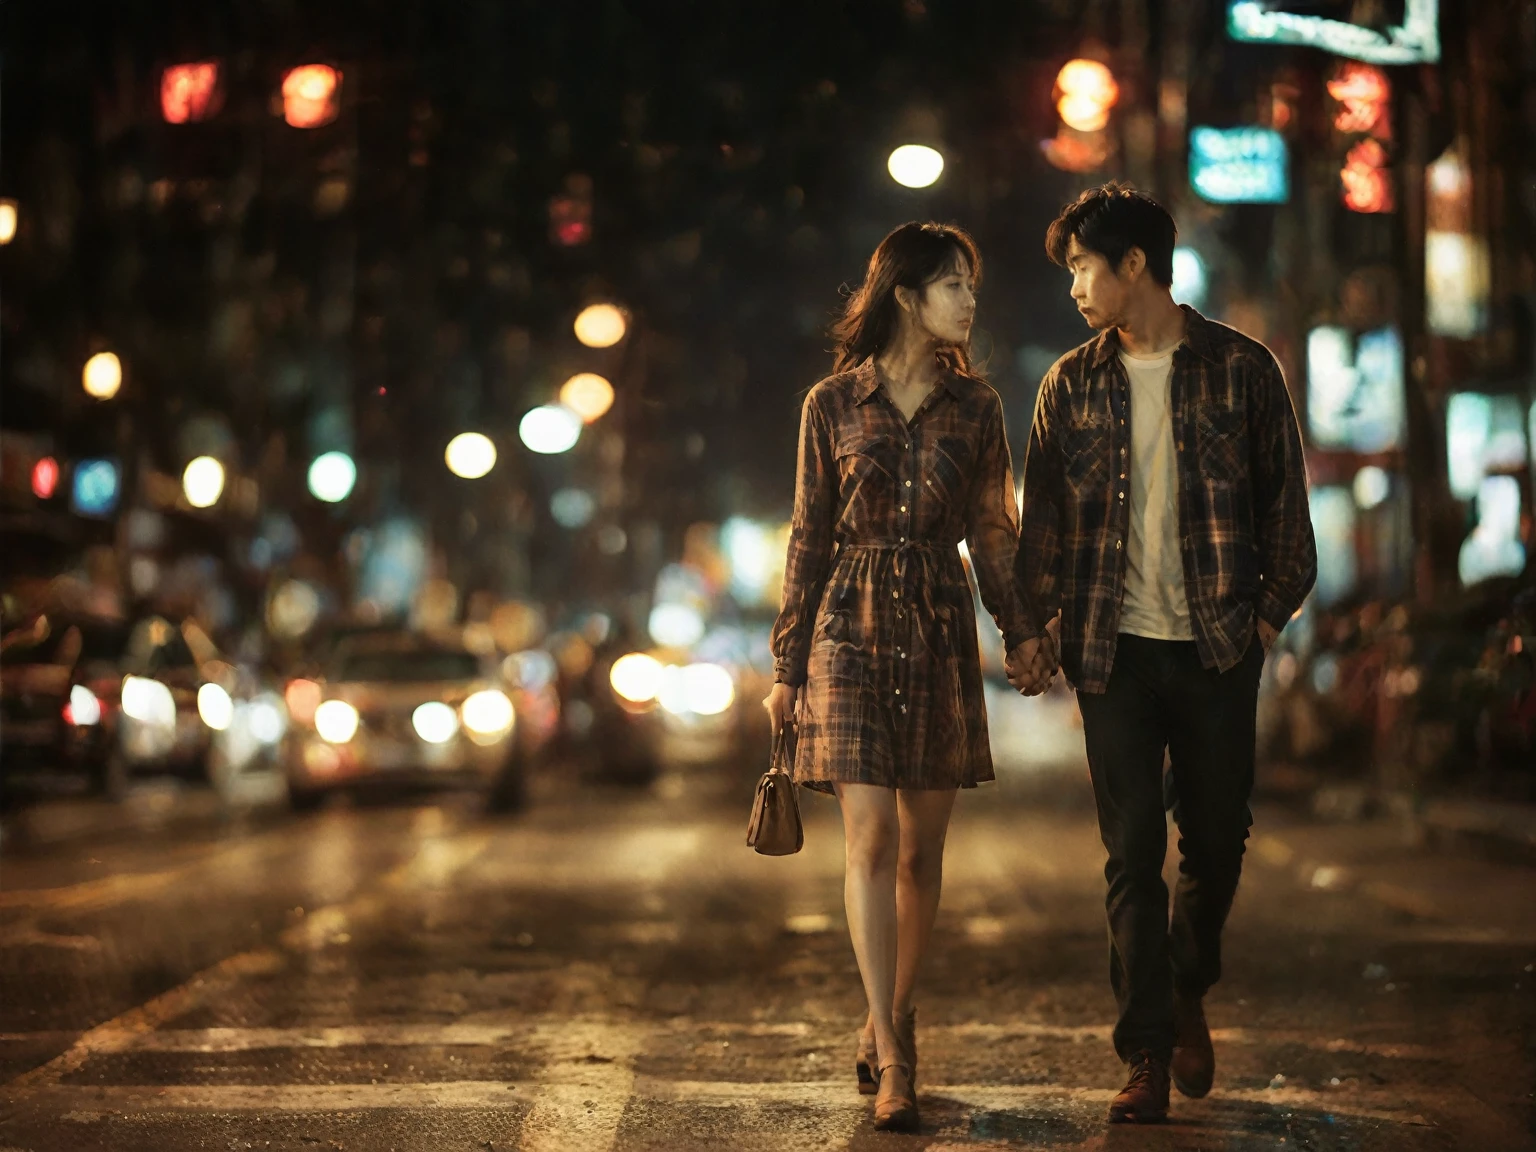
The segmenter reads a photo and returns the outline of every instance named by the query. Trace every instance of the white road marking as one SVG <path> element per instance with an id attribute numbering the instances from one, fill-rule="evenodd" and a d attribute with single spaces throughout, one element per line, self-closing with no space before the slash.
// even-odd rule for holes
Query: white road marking
<path id="1" fill-rule="evenodd" d="M 635 1082 L 634 1057 L 642 1047 L 644 1028 L 640 1025 L 626 1025 L 595 1021 L 571 1020 L 549 1023 L 539 1028 L 535 1039 L 548 1058 L 539 1075 L 531 1110 L 523 1120 L 518 1147 L 526 1152 L 608 1152 L 614 1145 Z"/>

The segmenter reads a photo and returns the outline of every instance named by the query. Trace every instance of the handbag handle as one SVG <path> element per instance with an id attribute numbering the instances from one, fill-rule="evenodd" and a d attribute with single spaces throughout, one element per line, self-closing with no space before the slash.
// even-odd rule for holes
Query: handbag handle
<path id="1" fill-rule="evenodd" d="M 770 759 L 769 772 L 787 775 L 792 775 L 791 769 L 784 764 L 790 754 L 786 748 L 789 740 L 784 731 L 792 722 L 786 720 L 773 735 Z"/>

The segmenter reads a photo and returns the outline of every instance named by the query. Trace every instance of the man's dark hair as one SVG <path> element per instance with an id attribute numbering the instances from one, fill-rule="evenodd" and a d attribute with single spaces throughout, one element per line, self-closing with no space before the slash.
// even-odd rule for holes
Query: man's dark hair
<path id="1" fill-rule="evenodd" d="M 1140 248 L 1146 257 L 1148 272 L 1159 286 L 1170 287 L 1172 282 L 1172 259 L 1177 233 L 1175 222 L 1167 210 L 1151 197 L 1124 183 L 1111 182 L 1085 191 L 1063 209 L 1047 230 L 1045 244 L 1047 255 L 1056 265 L 1065 266 L 1071 239 L 1075 236 L 1082 248 L 1103 255 L 1112 269 L 1118 273 L 1122 261 L 1131 248 Z"/>

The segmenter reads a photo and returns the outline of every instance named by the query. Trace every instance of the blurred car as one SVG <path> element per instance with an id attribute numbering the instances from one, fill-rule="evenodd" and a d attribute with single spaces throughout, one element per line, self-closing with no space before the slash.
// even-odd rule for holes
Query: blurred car
<path id="1" fill-rule="evenodd" d="M 432 643 L 407 635 L 372 635 L 338 645 L 320 678 L 290 681 L 285 694 L 291 719 L 284 758 L 291 805 L 298 809 L 313 808 L 331 791 L 381 785 L 469 785 L 483 790 L 493 810 L 511 810 L 524 803 L 526 757 L 514 735 L 517 719 L 512 699 L 500 684 L 496 671 L 467 648 Z"/>

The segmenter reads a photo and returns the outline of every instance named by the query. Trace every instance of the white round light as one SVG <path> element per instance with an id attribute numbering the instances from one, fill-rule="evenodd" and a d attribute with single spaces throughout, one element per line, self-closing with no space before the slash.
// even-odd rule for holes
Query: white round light
<path id="1" fill-rule="evenodd" d="M 1172 259 L 1172 274 L 1171 293 L 1175 301 L 1199 309 L 1204 307 L 1207 288 L 1207 271 L 1203 260 L 1195 249 L 1183 246 L 1174 248 Z"/>
<path id="2" fill-rule="evenodd" d="M 230 726 L 234 717 L 234 708 L 232 699 L 223 687 L 214 683 L 205 683 L 198 690 L 197 701 L 199 714 L 205 724 L 214 731 L 226 731 Z"/>
<path id="3" fill-rule="evenodd" d="M 503 692 L 495 689 L 488 689 L 473 694 L 461 705 L 461 715 L 465 728 L 476 735 L 489 735 L 503 732 L 512 726 L 514 719 L 514 710 L 511 701 Z"/>
<path id="4" fill-rule="evenodd" d="M 627 330 L 627 323 L 623 311 L 611 304 L 594 304 L 584 309 L 577 317 L 574 324 L 574 330 L 578 339 L 583 345 L 594 348 L 605 348 L 613 346 L 623 339 Z"/>
<path id="5" fill-rule="evenodd" d="M 359 716 L 357 711 L 352 705 L 340 700 L 328 700 L 319 705 L 314 714 L 314 723 L 316 730 L 323 739 L 333 744 L 344 744 L 351 740 L 356 733 L 359 725 Z"/>
<path id="6" fill-rule="evenodd" d="M 168 686 L 156 680 L 134 676 L 124 678 L 121 697 L 121 706 L 124 714 L 142 723 L 174 728 L 176 722 L 176 707 Z"/>
<path id="7" fill-rule="evenodd" d="M 355 484 L 357 473 L 356 465 L 350 456 L 341 451 L 331 451 L 318 456 L 311 464 L 308 474 L 309 491 L 319 500 L 330 503 L 335 503 L 345 500 L 351 493 Z"/>
<path id="8" fill-rule="evenodd" d="M 719 665 L 711 663 L 699 663 L 686 666 L 682 673 L 682 691 L 688 710 L 699 715 L 717 715 L 729 709 L 734 701 L 734 682 L 728 670 Z"/>
<path id="9" fill-rule="evenodd" d="M 18 217 L 16 201 L 9 199 L 2 199 L 0 203 L 0 245 L 10 244 L 16 233 Z"/>
<path id="10" fill-rule="evenodd" d="M 252 702 L 247 713 L 247 724 L 251 734 L 258 742 L 269 745 L 275 744 L 282 738 L 286 725 L 284 712 L 275 693 L 268 693 Z"/>
<path id="11" fill-rule="evenodd" d="M 551 499 L 551 513 L 556 522 L 568 529 L 578 529 L 590 523 L 596 511 L 596 501 L 589 492 L 578 488 L 564 488 L 554 493 Z"/>
<path id="12" fill-rule="evenodd" d="M 439 701 L 432 701 L 423 704 L 416 708 L 412 715 L 412 725 L 416 732 L 424 741 L 434 744 L 441 744 L 451 740 L 458 730 L 458 718 L 451 706 Z"/>
<path id="13" fill-rule="evenodd" d="M 891 154 L 888 161 L 888 170 L 894 180 L 905 187 L 917 189 L 929 187 L 939 179 L 944 167 L 944 160 L 941 154 L 933 148 L 921 145 L 911 144 L 898 147 Z"/>
<path id="14" fill-rule="evenodd" d="M 82 378 L 84 390 L 90 395 L 98 399 L 109 399 L 119 391 L 122 380 L 122 370 L 119 358 L 113 352 L 100 352 L 89 358 L 84 367 Z"/>
<path id="15" fill-rule="evenodd" d="M 558 454 L 570 450 L 578 441 L 582 427 L 581 417 L 570 409 L 558 404 L 536 407 L 527 413 L 520 422 L 519 433 L 522 442 L 532 451 L 543 454 Z"/>
<path id="16" fill-rule="evenodd" d="M 101 718 L 101 705 L 95 694 L 86 686 L 77 684 L 71 688 L 69 710 L 70 722 L 77 726 L 92 726 L 98 724 Z"/>
<path id="17" fill-rule="evenodd" d="M 1356 503 L 1361 510 L 1368 510 L 1376 507 L 1386 500 L 1391 491 L 1391 481 L 1389 475 L 1378 466 L 1368 465 L 1358 471 L 1353 482 L 1353 494 Z"/>
<path id="18" fill-rule="evenodd" d="M 209 508 L 219 500 L 225 485 L 225 469 L 217 459 L 209 456 L 199 456 L 187 464 L 183 477 L 183 489 L 188 503 L 194 508 Z"/>
<path id="19" fill-rule="evenodd" d="M 497 457 L 495 446 L 489 438 L 480 433 L 466 432 L 455 436 L 449 443 L 445 452 L 445 460 L 450 471 L 461 478 L 474 479 L 484 476 L 494 467 Z"/>
<path id="20" fill-rule="evenodd" d="M 653 640 L 658 644 L 669 647 L 689 647 L 702 639 L 705 631 L 705 624 L 699 612 L 690 606 L 681 604 L 661 604 L 654 607 L 649 617 L 648 628 Z"/>
<path id="21" fill-rule="evenodd" d="M 656 698 L 661 688 L 663 667 L 655 658 L 643 653 L 630 653 L 616 660 L 610 671 L 610 684 L 619 697 L 634 703 L 644 703 Z"/>

